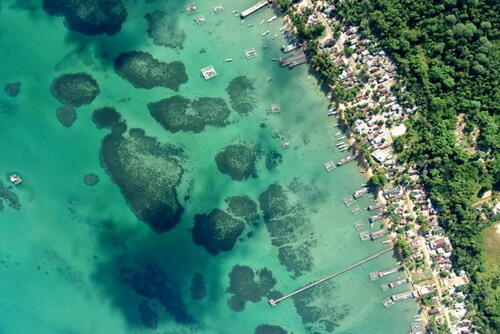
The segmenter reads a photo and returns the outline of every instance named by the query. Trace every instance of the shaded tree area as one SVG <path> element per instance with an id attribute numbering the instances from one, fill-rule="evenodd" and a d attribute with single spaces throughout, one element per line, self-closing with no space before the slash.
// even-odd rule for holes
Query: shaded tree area
<path id="1" fill-rule="evenodd" d="M 359 26 L 363 34 L 388 52 L 399 68 L 399 72 L 408 89 L 407 97 L 419 107 L 419 111 L 408 123 L 409 129 L 406 135 L 397 141 L 399 157 L 402 161 L 417 165 L 422 172 L 422 178 L 440 212 L 441 223 L 451 237 L 454 248 L 454 262 L 456 267 L 465 269 L 471 276 L 473 282 L 467 287 L 477 315 L 475 320 L 484 333 L 500 333 L 499 279 L 497 275 L 485 275 L 482 253 L 481 231 L 489 224 L 480 218 L 480 212 L 470 206 L 488 189 L 499 189 L 499 160 L 500 156 L 499 115 L 499 22 L 500 2 L 493 0 L 449 0 L 439 1 L 417 0 L 347 0 L 342 2 L 336 2 L 336 16 L 345 23 Z M 463 135 L 471 139 L 468 145 L 459 145 L 457 139 L 459 115 L 463 124 Z M 485 291 L 483 286 L 493 286 Z"/>

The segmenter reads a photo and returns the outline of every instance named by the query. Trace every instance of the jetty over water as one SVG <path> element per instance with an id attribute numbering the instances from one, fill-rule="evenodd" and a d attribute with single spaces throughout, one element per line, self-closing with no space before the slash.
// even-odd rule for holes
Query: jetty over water
<path id="1" fill-rule="evenodd" d="M 241 18 L 244 18 L 250 15 L 267 5 L 271 1 L 267 0 L 261 0 L 249 8 L 241 12 L 241 15 L 240 13 Z"/>
<path id="2" fill-rule="evenodd" d="M 282 58 L 279 58 L 279 62 L 282 67 L 289 67 L 289 69 L 291 69 L 299 65 L 303 64 L 307 62 L 307 56 L 303 49 L 299 50 Z"/>
<path id="3" fill-rule="evenodd" d="M 277 299 L 269 299 L 268 303 L 273 307 L 279 303 L 285 300 L 301 293 L 322 283 L 353 269 L 374 259 L 394 249 L 394 246 L 389 248 L 381 251 L 373 255 L 372 255 L 365 259 L 355 263 L 337 272 L 323 278 L 319 280 L 313 282 L 303 287 L 292 292 Z"/>

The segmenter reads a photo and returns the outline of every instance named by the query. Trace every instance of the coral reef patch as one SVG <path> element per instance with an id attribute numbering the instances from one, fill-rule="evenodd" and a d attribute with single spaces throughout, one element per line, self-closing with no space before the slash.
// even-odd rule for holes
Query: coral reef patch
<path id="1" fill-rule="evenodd" d="M 21 91 L 21 82 L 11 82 L 13 83 L 8 83 L 4 86 L 4 90 L 7 95 L 11 97 L 16 97 Z"/>
<path id="2" fill-rule="evenodd" d="M 231 80 L 226 89 L 226 91 L 230 98 L 230 103 L 232 108 L 241 115 L 245 115 L 250 113 L 254 109 L 255 105 L 255 88 L 252 82 L 248 77 L 244 76 L 239 76 Z"/>
<path id="3" fill-rule="evenodd" d="M 74 107 L 78 107 L 82 105 L 91 103 L 97 96 L 100 92 L 99 86 L 96 80 L 90 75 L 86 73 L 74 73 L 72 74 L 64 74 L 53 80 L 51 87 L 51 93 L 58 101 L 66 105 Z"/>
<path id="4" fill-rule="evenodd" d="M 93 173 L 89 173 L 84 175 L 84 184 L 88 186 L 92 186 L 96 185 L 99 181 L 99 176 Z"/>
<path id="5" fill-rule="evenodd" d="M 116 110 L 115 108 L 111 107 L 105 107 L 94 110 L 92 116 L 92 120 L 98 129 L 104 128 L 108 128 L 113 126 L 120 120 L 121 116 Z"/>
<path id="6" fill-rule="evenodd" d="M 224 100 L 220 98 L 206 97 L 202 97 L 195 100 L 191 100 L 178 95 L 153 103 L 149 103 L 148 107 L 153 118 L 162 125 L 164 129 L 174 133 L 180 131 L 190 131 L 198 133 L 204 130 L 206 126 L 223 127 L 227 124 L 226 120 L 229 116 L 231 111 Z"/>
<path id="7" fill-rule="evenodd" d="M 204 280 L 204 278 L 201 274 L 197 273 L 195 273 L 192 278 L 191 283 L 190 290 L 192 299 L 196 300 L 200 300 L 204 298 L 206 294 L 206 288 Z"/>
<path id="8" fill-rule="evenodd" d="M 250 176 L 257 177 L 256 165 L 258 157 L 258 149 L 253 145 L 246 143 L 239 143 L 237 144 L 231 144 L 226 147 L 215 156 L 215 161 L 219 171 L 230 176 L 233 180 L 242 181 L 248 179 Z"/>
<path id="9" fill-rule="evenodd" d="M 76 109 L 72 107 L 66 106 L 61 106 L 57 108 L 56 113 L 56 117 L 60 124 L 66 127 L 69 127 L 76 121 L 77 117 Z"/>
<path id="10" fill-rule="evenodd" d="M 133 51 L 120 54 L 114 61 L 114 66 L 115 72 L 123 78 L 131 83 L 134 87 L 139 88 L 151 89 L 155 87 L 165 87 L 177 91 L 180 85 L 187 82 L 188 78 L 186 73 L 184 63 L 177 61 L 167 63 L 154 58 L 151 54 L 144 52 Z"/>
<path id="11" fill-rule="evenodd" d="M 173 48 L 183 49 L 183 44 L 186 38 L 186 33 L 177 27 L 177 23 L 173 15 L 170 15 L 166 12 L 161 10 L 158 10 L 148 13 L 144 17 L 148 23 L 148 36 L 152 39 L 154 44 L 157 45 Z"/>

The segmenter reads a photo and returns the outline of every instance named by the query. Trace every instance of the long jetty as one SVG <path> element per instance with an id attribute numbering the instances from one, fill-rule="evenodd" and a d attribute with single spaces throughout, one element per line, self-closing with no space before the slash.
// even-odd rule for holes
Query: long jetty
<path id="1" fill-rule="evenodd" d="M 242 19 L 248 16 L 262 8 L 268 4 L 269 4 L 269 0 L 262 0 L 255 4 L 251 7 L 246 10 L 242 11 L 240 15 Z"/>
<path id="2" fill-rule="evenodd" d="M 279 303 L 285 300 L 301 293 L 322 283 L 342 274 L 374 259 L 394 249 L 394 246 L 389 248 L 381 251 L 373 255 L 372 255 L 365 259 L 355 263 L 341 270 L 323 278 L 319 280 L 313 282 L 303 287 L 292 292 L 277 299 L 269 299 L 268 303 L 273 307 Z"/>

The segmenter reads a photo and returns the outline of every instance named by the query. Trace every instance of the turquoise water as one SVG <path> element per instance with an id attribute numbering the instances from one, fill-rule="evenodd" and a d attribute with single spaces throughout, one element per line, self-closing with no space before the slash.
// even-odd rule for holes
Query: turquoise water
<path id="1" fill-rule="evenodd" d="M 327 174 L 322 165 L 329 160 L 339 161 L 344 155 L 334 148 L 334 135 L 338 130 L 334 120 L 326 117 L 327 99 L 305 65 L 291 71 L 280 68 L 271 58 L 280 56 L 281 36 L 271 39 L 283 24 L 279 20 L 261 25 L 261 21 L 274 15 L 270 9 L 265 9 L 242 21 L 230 12 L 248 7 L 253 0 L 199 1 L 197 10 L 207 18 L 207 23 L 200 26 L 194 22 L 194 17 L 182 12 L 185 3 L 181 1 L 125 1 L 129 17 L 117 35 L 86 36 L 65 29 L 64 18 L 48 16 L 41 8 L 41 1 L 31 1 L 32 6 L 17 6 L 9 0 L 0 3 L 0 86 L 17 81 L 22 82 L 21 93 L 15 98 L 0 93 L 0 175 L 5 186 L 7 173 L 16 172 L 25 178 L 24 184 L 11 190 L 19 197 L 21 209 L 17 211 L 7 206 L 0 213 L 0 333 L 251 333 L 260 324 L 278 325 L 291 333 L 325 332 L 346 333 L 405 333 L 416 310 L 414 301 L 406 301 L 385 310 L 381 302 L 392 292 L 382 293 L 378 285 L 393 280 L 395 276 L 375 282 L 368 281 L 368 272 L 390 268 L 396 261 L 388 254 L 341 276 L 311 295 L 311 305 L 317 305 L 336 324 L 328 330 L 318 322 L 304 323 L 291 299 L 271 309 L 263 296 L 257 303 L 247 302 L 243 311 L 235 312 L 228 307 L 229 274 L 235 265 L 250 266 L 254 271 L 268 268 L 277 282 L 273 289 L 284 293 L 366 257 L 385 247 L 379 242 L 360 242 L 353 225 L 359 219 L 367 220 L 369 213 L 365 210 L 355 217 L 341 200 L 366 181 L 354 162 Z M 91 119 L 92 110 L 105 106 L 115 106 L 130 127 L 141 128 L 160 142 L 174 145 L 184 150 L 184 176 L 178 190 L 185 210 L 181 223 L 167 233 L 157 234 L 136 218 L 119 189 L 104 170 L 99 155 L 101 141 L 109 131 L 96 129 Z M 287 187 L 295 180 L 300 186 L 295 193 L 287 192 L 300 203 L 303 214 L 304 239 L 310 240 L 311 270 L 295 278 L 278 260 L 278 250 L 262 222 L 256 227 L 247 227 L 232 250 L 214 256 L 193 243 L 191 233 L 195 214 L 206 213 L 215 208 L 224 209 L 224 198 L 235 195 L 247 195 L 254 201 L 272 182 Z M 233 111 L 225 128 L 206 127 L 201 133 L 165 131 L 150 115 L 146 104 L 178 94 L 191 99 L 206 96 L 229 99 L 225 89 L 232 78 L 246 75 L 256 86 L 256 106 L 250 115 L 243 117 Z M 165 88 L 137 89 L 114 72 L 111 60 L 121 52 L 144 51 L 163 61 L 183 61 L 189 80 L 176 92 Z M 97 81 L 102 92 L 92 103 L 78 108 L 76 122 L 67 129 L 58 122 L 54 112 L 60 104 L 49 92 L 52 80 L 63 73 L 89 72 Z M 239 183 L 218 171 L 214 158 L 223 147 L 239 141 L 259 144 L 264 151 L 276 150 L 282 154 L 282 163 L 274 170 L 267 170 L 262 157 L 257 164 L 257 177 Z M 123 280 L 122 261 L 139 270 L 152 263 L 168 277 L 170 289 L 182 299 L 183 308 L 195 321 L 181 322 L 173 315 L 177 305 L 165 307 L 156 299 L 141 295 Z M 147 33 L 147 23 L 143 15 L 157 9 L 165 10 L 186 36 L 183 49 L 175 49 L 154 45 Z M 138 314 L 138 306 L 146 300 L 158 315 L 157 330 L 146 328 Z M 203 274 L 207 296 L 195 301 L 189 291 L 193 273 Z M 200 75 L 200 69 L 211 64 L 215 66 L 219 76 L 206 82 Z M 96 173 L 101 181 L 91 188 L 83 183 L 83 175 Z M 258 57 L 248 60 L 244 58 L 243 51 L 254 47 Z M 281 114 L 269 114 L 269 106 L 275 102 L 281 105 Z M 226 9 L 222 14 L 212 13 L 212 7 L 220 2 Z M 280 148 L 283 138 L 291 142 L 289 150 Z M 360 207 L 365 208 L 372 199 L 357 200 Z M 264 38 L 260 34 L 267 30 L 271 32 Z M 234 58 L 233 62 L 225 63 L 224 58 Z M 251 231 L 255 234 L 250 238 L 244 236 Z"/>

